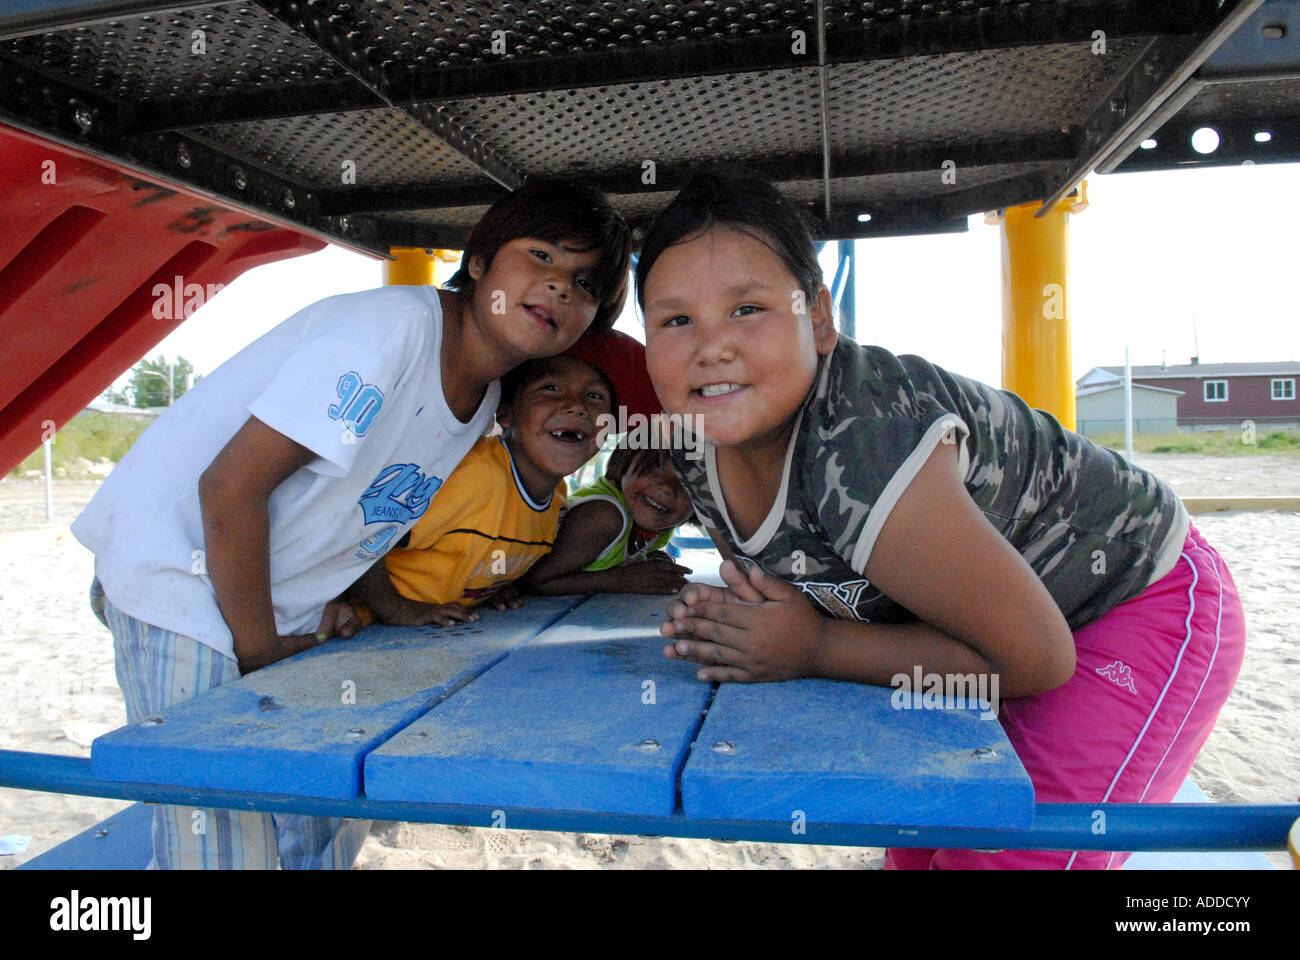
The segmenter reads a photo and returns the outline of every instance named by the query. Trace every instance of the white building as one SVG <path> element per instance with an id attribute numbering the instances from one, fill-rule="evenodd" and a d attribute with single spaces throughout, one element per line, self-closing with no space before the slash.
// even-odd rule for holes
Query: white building
<path id="1" fill-rule="evenodd" d="M 1077 432 L 1086 436 L 1104 434 L 1125 433 L 1125 408 L 1123 376 L 1114 374 L 1100 367 L 1095 367 L 1076 382 L 1076 412 Z M 1132 413 L 1134 434 L 1168 434 L 1178 430 L 1178 400 L 1185 391 L 1134 383 L 1132 387 Z"/>

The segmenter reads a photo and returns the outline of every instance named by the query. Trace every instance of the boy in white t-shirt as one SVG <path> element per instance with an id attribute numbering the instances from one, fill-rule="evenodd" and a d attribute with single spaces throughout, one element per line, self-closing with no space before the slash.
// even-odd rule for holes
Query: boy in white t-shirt
<path id="1" fill-rule="evenodd" d="M 470 234 L 461 268 L 442 291 L 426 286 L 398 286 L 327 298 L 299 311 L 202 380 L 142 436 L 72 527 L 76 537 L 94 553 L 130 720 L 135 723 L 171 704 L 351 630 L 344 605 L 330 603 L 413 526 L 461 458 L 490 427 L 499 396 L 498 378 L 524 360 L 561 353 L 587 329 L 612 326 L 625 295 L 630 245 L 629 230 L 597 190 L 564 181 L 532 181 L 493 205 Z M 189 808 L 159 807 L 154 826 L 155 867 L 349 867 L 368 829 L 368 822 L 209 811 L 205 833 L 193 837 Z"/>

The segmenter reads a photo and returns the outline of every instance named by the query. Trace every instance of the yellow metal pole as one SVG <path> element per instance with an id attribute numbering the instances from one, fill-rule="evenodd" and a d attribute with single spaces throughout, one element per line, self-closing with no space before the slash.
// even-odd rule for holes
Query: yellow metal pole
<path id="1" fill-rule="evenodd" d="M 1029 406 L 1051 413 L 1066 429 L 1076 429 L 1076 408 L 1071 366 L 1071 337 L 1068 292 L 1068 215 L 1086 209 L 1086 180 L 1043 218 L 1033 217 L 1041 203 L 1031 203 L 1007 209 L 1001 218 L 1003 315 L 1002 356 L 1003 388 L 1019 395 Z"/>
<path id="2" fill-rule="evenodd" d="M 390 253 L 394 259 L 384 262 L 384 285 L 439 285 L 449 277 L 460 260 L 460 251 L 406 247 L 392 247 Z"/>

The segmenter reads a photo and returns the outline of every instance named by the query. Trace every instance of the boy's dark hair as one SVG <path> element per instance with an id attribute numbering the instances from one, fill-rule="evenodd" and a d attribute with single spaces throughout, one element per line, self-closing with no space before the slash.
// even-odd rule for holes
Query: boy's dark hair
<path id="1" fill-rule="evenodd" d="M 597 250 L 601 251 L 589 274 L 599 306 L 589 331 L 610 330 L 620 313 L 627 293 L 631 248 L 630 228 L 599 190 L 571 179 L 530 178 L 519 188 L 494 203 L 472 229 L 467 240 L 459 269 L 443 286 L 471 299 L 476 285 L 468 270 L 472 257 L 481 256 L 489 268 L 500 246 L 516 238 L 531 237 L 554 244 L 576 244 L 582 251 Z"/>
<path id="2" fill-rule="evenodd" d="M 621 443 L 610 455 L 606 463 L 605 478 L 616 487 L 620 487 L 625 475 L 657 470 L 667 467 L 671 470 L 675 470 L 668 450 L 654 447 L 632 449 Z M 699 524 L 694 509 L 680 524 Z"/>
<path id="3" fill-rule="evenodd" d="M 551 374 L 553 370 L 567 363 L 574 363 L 589 367 L 600 376 L 608 389 L 611 412 L 617 409 L 617 392 L 612 380 L 603 370 L 578 358 L 562 354 L 557 356 L 530 359 L 509 371 L 501 380 L 501 395 L 498 407 L 513 410 L 515 402 L 524 388 Z"/>
<path id="4" fill-rule="evenodd" d="M 768 246 L 792 274 L 811 303 L 823 279 L 811 228 L 802 212 L 769 183 L 737 166 L 725 165 L 697 169 L 686 185 L 652 224 L 643 242 L 636 269 L 636 297 L 643 313 L 645 281 L 656 260 L 669 247 L 690 239 L 716 225 L 739 230 Z"/>

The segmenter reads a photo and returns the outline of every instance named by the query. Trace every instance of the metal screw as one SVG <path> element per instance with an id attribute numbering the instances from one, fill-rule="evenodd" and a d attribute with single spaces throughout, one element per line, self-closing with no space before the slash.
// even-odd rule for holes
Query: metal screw
<path id="1" fill-rule="evenodd" d="M 184 143 L 180 143 L 177 148 L 176 153 L 178 163 L 184 168 L 189 168 L 192 162 L 192 158 L 188 146 Z"/>
<path id="2" fill-rule="evenodd" d="M 365 732 L 363 728 L 353 728 L 348 731 L 347 736 L 350 739 L 359 739 L 361 735 Z"/>
<path id="3" fill-rule="evenodd" d="M 244 190 L 247 186 L 247 178 L 245 173 L 241 170 L 236 169 L 233 174 L 233 182 L 237 189 Z"/>
<path id="4" fill-rule="evenodd" d="M 660 749 L 660 745 L 656 740 L 650 739 L 645 739 L 640 742 L 637 748 L 643 752 L 654 752 Z"/>
<path id="5" fill-rule="evenodd" d="M 350 217 L 342 216 L 338 218 L 339 229 L 344 232 L 349 231 L 351 224 Z"/>
<path id="6" fill-rule="evenodd" d="M 1112 113 L 1123 114 L 1127 112 L 1127 101 L 1122 98 L 1115 98 L 1110 101 L 1110 108 Z"/>
<path id="7" fill-rule="evenodd" d="M 163 724 L 164 720 L 159 716 L 150 716 L 141 722 L 141 726 L 147 727 L 151 727 Z"/>
<path id="8" fill-rule="evenodd" d="M 716 752 L 727 754 L 735 753 L 735 747 L 731 742 L 725 741 L 717 741 L 712 745 L 712 749 Z"/>
<path id="9" fill-rule="evenodd" d="M 1281 39 L 1286 36 L 1287 31 L 1286 26 L 1282 24 L 1271 24 L 1263 27 L 1261 31 L 1262 37 L 1269 40 L 1276 40 Z"/>
<path id="10" fill-rule="evenodd" d="M 996 758 L 998 755 L 994 749 L 985 747 L 983 748 L 978 748 L 972 751 L 972 756 L 981 759 L 987 759 Z"/>
<path id="11" fill-rule="evenodd" d="M 94 838 L 99 839 L 108 836 L 110 831 L 107 829 L 100 829 L 93 834 Z"/>
<path id="12" fill-rule="evenodd" d="M 82 133 L 86 133 L 90 131 L 94 122 L 93 116 L 90 110 L 84 106 L 77 106 L 74 111 L 73 118 L 75 123 Z"/>
<path id="13" fill-rule="evenodd" d="M 282 196 L 283 205 L 288 209 L 293 209 L 295 205 L 295 199 L 291 190 L 286 189 Z"/>

